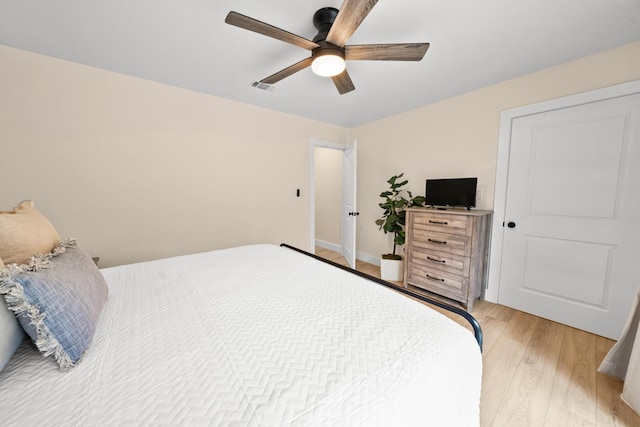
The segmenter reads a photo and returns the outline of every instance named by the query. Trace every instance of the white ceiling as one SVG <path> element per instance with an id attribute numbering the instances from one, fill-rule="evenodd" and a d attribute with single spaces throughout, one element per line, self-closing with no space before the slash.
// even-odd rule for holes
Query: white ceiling
<path id="1" fill-rule="evenodd" d="M 346 64 L 357 90 L 340 96 L 330 79 L 315 76 L 309 68 L 279 82 L 269 92 L 254 88 L 250 84 L 308 56 L 308 50 L 225 24 L 225 14 L 233 10 L 310 39 L 316 34 L 311 18 L 317 9 L 327 6 L 340 7 L 342 0 L 208 0 L 120 0 L 98 1 L 76 0 L 0 0 L 0 44 L 43 54 L 347 127 L 352 127 L 489 85 L 640 39 L 640 0 L 380 0 L 347 44 L 430 42 L 431 46 L 422 62 L 350 61 Z"/>

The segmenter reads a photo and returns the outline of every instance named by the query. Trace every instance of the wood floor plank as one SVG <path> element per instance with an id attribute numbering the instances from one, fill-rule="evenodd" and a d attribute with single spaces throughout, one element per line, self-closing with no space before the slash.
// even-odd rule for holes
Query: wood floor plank
<path id="1" fill-rule="evenodd" d="M 537 319 L 534 329 L 518 368 L 514 375 L 510 386 L 494 424 L 498 426 L 520 426 L 527 427 L 544 426 L 546 419 L 546 411 L 548 407 L 556 370 L 560 356 L 565 331 L 563 325 L 544 319 Z"/>
<path id="2" fill-rule="evenodd" d="M 489 303 L 490 309 L 487 311 L 487 315 L 502 321 L 506 323 L 510 322 L 517 310 L 503 305 L 497 304 L 493 304 Z"/>
<path id="3" fill-rule="evenodd" d="M 534 324 L 538 320 L 533 316 L 525 313 L 519 312 L 514 315 L 512 320 L 490 350 L 483 353 L 483 361 L 484 365 L 482 386 L 483 390 L 481 397 L 481 426 L 493 426 L 506 398 L 513 379 L 525 353 L 526 346 L 522 343 L 528 343 L 533 333 Z"/>
<path id="4" fill-rule="evenodd" d="M 566 328 L 565 338 L 553 386 L 549 408 L 547 416 L 548 420 L 562 420 L 570 425 L 574 423 L 581 425 L 597 425 L 596 368 L 596 336 L 587 332 L 572 328 Z M 546 425 L 552 426 L 549 421 Z"/>
<path id="5" fill-rule="evenodd" d="M 474 315 L 480 324 L 483 331 L 484 341 L 484 353 L 488 352 L 493 346 L 497 340 L 507 327 L 516 311 L 500 305 L 489 303 L 485 301 L 478 301 L 474 306 Z M 501 307 L 507 310 L 499 309 L 494 309 L 497 307 Z"/>

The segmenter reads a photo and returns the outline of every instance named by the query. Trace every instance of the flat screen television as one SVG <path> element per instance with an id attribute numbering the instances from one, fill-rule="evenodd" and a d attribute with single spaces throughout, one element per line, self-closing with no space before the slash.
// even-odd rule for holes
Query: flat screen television
<path id="1" fill-rule="evenodd" d="M 454 178 L 450 179 L 426 179 L 425 204 L 429 206 L 440 207 L 465 207 L 469 209 L 476 206 L 476 200 L 477 178 Z"/>

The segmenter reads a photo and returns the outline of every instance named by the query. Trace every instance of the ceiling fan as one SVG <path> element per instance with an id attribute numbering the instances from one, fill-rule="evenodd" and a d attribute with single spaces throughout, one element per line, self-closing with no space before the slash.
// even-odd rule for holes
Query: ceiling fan
<path id="1" fill-rule="evenodd" d="M 277 72 L 263 79 L 259 83 L 271 85 L 289 76 L 310 66 L 316 75 L 331 77 L 339 93 L 343 94 L 353 91 L 355 87 L 345 67 L 345 60 L 374 60 L 419 61 L 423 58 L 430 44 L 428 43 L 345 45 L 348 40 L 379 0 L 345 0 L 340 10 L 330 7 L 321 8 L 313 15 L 313 23 L 318 32 L 313 41 L 252 18 L 233 11 L 229 12 L 225 20 L 226 23 L 280 40 L 311 51 L 311 56 Z"/>

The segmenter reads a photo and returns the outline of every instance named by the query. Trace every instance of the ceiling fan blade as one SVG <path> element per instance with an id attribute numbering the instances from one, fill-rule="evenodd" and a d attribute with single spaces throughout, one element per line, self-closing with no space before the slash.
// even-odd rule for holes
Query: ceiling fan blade
<path id="1" fill-rule="evenodd" d="M 376 4 L 378 0 L 344 0 L 339 12 L 326 38 L 326 41 L 340 47 L 344 47 L 347 41 L 356 30 L 371 10 Z"/>
<path id="2" fill-rule="evenodd" d="M 232 11 L 228 13 L 225 19 L 225 23 L 232 25 L 251 31 L 289 43 L 308 50 L 312 50 L 320 46 L 314 42 L 266 23 Z"/>
<path id="3" fill-rule="evenodd" d="M 260 83 L 274 84 L 279 81 L 301 70 L 310 66 L 313 58 L 309 57 L 290 66 L 261 80 Z"/>
<path id="4" fill-rule="evenodd" d="M 336 76 L 332 77 L 332 79 L 338 91 L 341 95 L 349 92 L 354 90 L 355 87 L 346 69 L 342 73 Z"/>
<path id="5" fill-rule="evenodd" d="M 407 43 L 405 44 L 379 44 L 357 45 L 349 45 L 345 46 L 345 60 L 383 60 L 406 61 L 421 61 L 430 45 L 429 43 Z"/>

